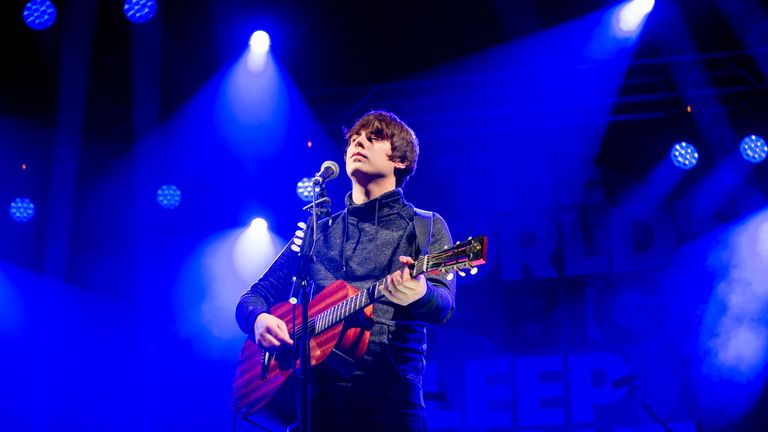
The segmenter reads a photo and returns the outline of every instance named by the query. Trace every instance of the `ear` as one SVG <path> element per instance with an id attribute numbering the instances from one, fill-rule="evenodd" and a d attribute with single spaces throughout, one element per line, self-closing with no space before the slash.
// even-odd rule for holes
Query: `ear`
<path id="1" fill-rule="evenodd" d="M 405 164 L 407 163 L 399 162 L 395 162 L 394 164 L 395 168 L 401 169 L 405 169 L 407 165 Z"/>

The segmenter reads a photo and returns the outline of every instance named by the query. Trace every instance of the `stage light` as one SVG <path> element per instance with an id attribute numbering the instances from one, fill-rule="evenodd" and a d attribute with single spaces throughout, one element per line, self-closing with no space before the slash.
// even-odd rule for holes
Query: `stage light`
<path id="1" fill-rule="evenodd" d="M 265 219 L 256 217 L 252 220 L 250 224 L 250 229 L 257 232 L 261 232 L 264 233 L 268 231 L 268 225 Z"/>
<path id="2" fill-rule="evenodd" d="M 123 9 L 126 16 L 129 20 L 135 23 L 143 23 L 148 21 L 154 17 L 157 10 L 157 2 L 153 0 L 126 0 Z"/>
<path id="3" fill-rule="evenodd" d="M 260 30 L 253 33 L 250 39 L 249 43 L 251 51 L 258 53 L 265 53 L 269 50 L 271 42 L 269 35 L 265 32 Z"/>
<path id="4" fill-rule="evenodd" d="M 29 27 L 35 30 L 42 30 L 48 28 L 54 23 L 57 14 L 55 6 L 49 0 L 32 0 L 27 3 L 24 9 L 23 14 L 24 20 Z"/>
<path id="5" fill-rule="evenodd" d="M 13 201 L 12 201 L 9 207 L 9 213 L 12 218 L 17 222 L 22 223 L 26 222 L 33 218 L 35 212 L 35 208 L 34 204 L 30 199 L 26 198 L 17 198 Z"/>
<path id="6" fill-rule="evenodd" d="M 685 142 L 679 142 L 673 146 L 670 152 L 670 156 L 674 164 L 681 169 L 691 169 L 697 164 L 699 155 L 694 146 Z"/>
<path id="7" fill-rule="evenodd" d="M 614 24 L 614 28 L 618 33 L 626 35 L 636 33 L 640 28 L 648 15 L 652 10 L 655 4 L 655 0 L 633 0 L 626 3 L 618 9 Z"/>
<path id="8" fill-rule="evenodd" d="M 744 159 L 753 163 L 763 162 L 768 154 L 768 147 L 764 139 L 755 135 L 751 135 L 746 137 L 741 141 L 740 148 L 742 155 Z"/>
<path id="9" fill-rule="evenodd" d="M 296 191 L 298 196 L 304 201 L 311 202 L 313 197 L 312 186 L 312 179 L 308 178 L 304 178 L 298 182 Z M 320 187 L 315 185 L 315 191 L 318 192 L 320 191 Z"/>
<path id="10" fill-rule="evenodd" d="M 181 198 L 181 192 L 176 186 L 172 185 L 163 185 L 157 192 L 157 201 L 160 206 L 166 209 L 174 209 L 179 206 Z"/>

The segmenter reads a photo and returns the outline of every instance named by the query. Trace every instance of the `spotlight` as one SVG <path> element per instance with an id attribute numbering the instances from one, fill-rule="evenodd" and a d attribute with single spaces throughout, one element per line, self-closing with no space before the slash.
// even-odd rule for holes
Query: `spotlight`
<path id="1" fill-rule="evenodd" d="M 312 179 L 308 178 L 304 178 L 298 182 L 296 191 L 298 196 L 304 201 L 311 202 L 313 197 L 312 186 Z M 315 191 L 316 193 L 320 191 L 320 187 L 315 185 Z"/>
<path id="2" fill-rule="evenodd" d="M 615 18 L 614 28 L 617 32 L 625 34 L 631 34 L 638 31 L 648 15 L 652 10 L 655 4 L 655 0 L 632 0 L 620 7 Z"/>
<path id="3" fill-rule="evenodd" d="M 30 199 L 26 198 L 17 198 L 13 201 L 12 201 L 9 207 L 9 213 L 12 218 L 17 222 L 22 223 L 26 222 L 33 218 L 35 211 L 35 207 L 33 203 Z"/>
<path id="4" fill-rule="evenodd" d="M 251 51 L 258 53 L 265 53 L 269 50 L 271 42 L 269 35 L 265 32 L 260 30 L 253 33 L 250 39 L 249 43 Z"/>
<path id="5" fill-rule="evenodd" d="M 181 198 L 181 192 L 176 186 L 172 185 L 163 185 L 157 192 L 157 201 L 160 206 L 166 209 L 174 209 L 179 206 Z"/>
<path id="6" fill-rule="evenodd" d="M 29 27 L 35 30 L 42 30 L 51 26 L 54 22 L 56 18 L 56 8 L 49 0 L 31 0 L 26 5 L 23 12 L 23 16 L 24 20 Z"/>
<path id="7" fill-rule="evenodd" d="M 157 10 L 157 2 L 153 0 L 126 0 L 123 9 L 126 16 L 129 20 L 135 23 L 143 23 L 148 21 L 153 18 Z"/>
<path id="8" fill-rule="evenodd" d="M 753 163 L 758 163 L 763 161 L 768 154 L 768 147 L 764 139 L 755 135 L 751 135 L 746 137 L 741 141 L 740 148 L 742 155 L 744 159 Z"/>
<path id="9" fill-rule="evenodd" d="M 688 170 L 694 167 L 697 163 L 699 155 L 694 146 L 685 142 L 679 142 L 672 147 L 670 154 L 673 163 L 679 168 Z"/>
<path id="10" fill-rule="evenodd" d="M 261 218 L 255 218 L 251 221 L 250 225 L 250 229 L 255 231 L 256 232 L 267 232 L 268 228 L 268 225 L 265 219 Z"/>

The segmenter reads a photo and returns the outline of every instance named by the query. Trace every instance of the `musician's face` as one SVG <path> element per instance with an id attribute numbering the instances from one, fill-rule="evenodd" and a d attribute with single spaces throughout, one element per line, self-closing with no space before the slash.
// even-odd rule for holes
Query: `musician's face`
<path id="1" fill-rule="evenodd" d="M 358 134 L 351 137 L 345 156 L 347 173 L 350 178 L 357 181 L 362 184 L 381 178 L 390 178 L 394 181 L 395 178 L 394 173 L 395 168 L 404 168 L 406 164 L 389 160 L 392 152 L 391 142 L 382 137 L 364 130 Z"/>

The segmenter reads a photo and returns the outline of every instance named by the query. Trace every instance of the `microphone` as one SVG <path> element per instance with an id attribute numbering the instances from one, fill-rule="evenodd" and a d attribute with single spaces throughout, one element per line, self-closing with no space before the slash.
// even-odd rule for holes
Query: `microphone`
<path id="1" fill-rule="evenodd" d="M 640 376 L 637 374 L 628 374 L 613 380 L 612 385 L 614 389 L 619 389 L 624 387 L 633 386 L 639 380 Z"/>
<path id="2" fill-rule="evenodd" d="M 325 161 L 322 165 L 320 170 L 315 176 L 312 180 L 312 185 L 322 185 L 328 181 L 333 179 L 338 176 L 339 172 L 339 167 L 337 163 L 333 161 Z"/>

